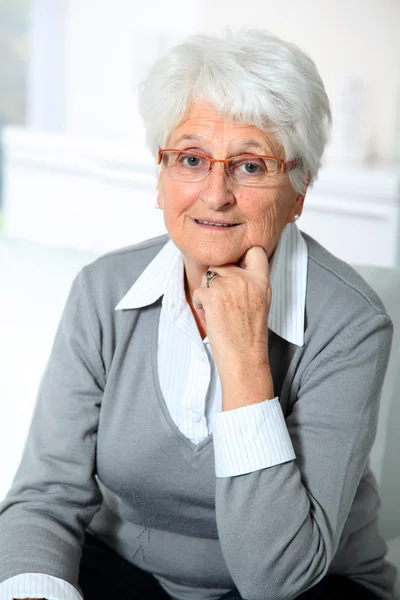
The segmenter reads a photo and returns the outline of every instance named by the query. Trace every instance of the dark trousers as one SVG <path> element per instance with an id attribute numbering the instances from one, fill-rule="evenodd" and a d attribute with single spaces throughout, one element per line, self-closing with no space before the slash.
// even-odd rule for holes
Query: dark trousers
<path id="1" fill-rule="evenodd" d="M 106 544 L 86 533 L 85 542 L 80 566 L 79 581 L 85 600 L 167 600 L 171 598 L 152 575 L 134 566 L 110 549 Z M 327 576 L 312 588 L 297 597 L 302 600 L 377 600 L 376 596 L 364 587 L 343 576 Z M 236 589 L 222 596 L 220 600 L 242 600 Z"/>

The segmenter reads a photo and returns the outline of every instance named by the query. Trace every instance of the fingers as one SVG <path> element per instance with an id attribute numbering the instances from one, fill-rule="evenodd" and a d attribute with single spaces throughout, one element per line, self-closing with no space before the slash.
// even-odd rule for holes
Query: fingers
<path id="1" fill-rule="evenodd" d="M 243 269 L 247 272 L 245 277 L 252 274 L 261 279 L 269 279 L 269 264 L 266 251 L 261 247 L 256 246 L 249 249 L 242 257 L 237 265 L 230 265 L 218 267 L 209 266 L 208 270 L 215 272 L 219 277 L 213 279 L 211 287 L 207 289 L 207 284 L 206 271 L 203 275 L 201 282 L 201 287 L 195 290 L 192 297 L 193 307 L 199 315 L 202 320 L 205 321 L 205 314 L 204 305 L 210 299 L 209 290 L 223 284 L 221 283 L 224 277 L 230 277 L 235 274 L 244 276 Z"/>
<path id="2" fill-rule="evenodd" d="M 269 273 L 269 263 L 266 251 L 262 247 L 258 246 L 252 247 L 243 255 L 238 264 L 241 268 L 251 272 L 261 278 L 268 277 Z"/>
<path id="3" fill-rule="evenodd" d="M 203 300 L 204 296 L 203 289 L 203 283 L 201 288 L 199 288 L 195 289 L 192 298 L 193 303 L 193 307 L 197 310 L 202 309 L 203 307 Z"/>
<path id="4" fill-rule="evenodd" d="M 194 292 L 192 297 L 193 307 L 201 320 L 206 323 L 206 315 L 205 311 L 203 307 L 204 291 L 203 285 L 201 288 L 197 288 Z"/>
<path id="5" fill-rule="evenodd" d="M 267 254 L 263 247 L 255 246 L 246 251 L 246 252 L 235 266 L 234 264 L 220 267 L 209 266 L 208 270 L 213 271 L 221 277 L 227 277 L 234 274 L 243 275 L 243 270 L 253 274 L 262 279 L 269 279 L 269 263 Z M 207 282 L 205 272 L 201 282 L 201 287 L 206 287 Z M 214 285 L 216 282 L 218 286 L 218 278 L 213 280 L 212 285 Z"/>

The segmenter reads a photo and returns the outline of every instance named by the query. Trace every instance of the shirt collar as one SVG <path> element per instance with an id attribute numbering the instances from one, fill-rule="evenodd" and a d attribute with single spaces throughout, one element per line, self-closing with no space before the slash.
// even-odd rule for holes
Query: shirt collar
<path id="1" fill-rule="evenodd" d="M 305 307 L 308 260 L 308 251 L 306 243 L 295 223 L 285 227 L 270 263 L 270 278 L 272 290 L 272 301 L 270 310 L 268 326 L 275 333 L 284 339 L 299 346 L 304 346 L 304 329 Z M 163 296 L 163 307 L 173 315 L 178 315 L 184 310 L 186 303 L 183 280 L 184 267 L 181 252 L 170 239 L 150 263 L 118 304 L 114 310 L 135 309 L 150 305 Z"/>

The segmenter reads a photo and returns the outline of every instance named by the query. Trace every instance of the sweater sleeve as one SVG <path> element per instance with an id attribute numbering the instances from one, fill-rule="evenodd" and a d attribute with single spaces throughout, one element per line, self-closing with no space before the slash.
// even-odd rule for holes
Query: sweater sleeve
<path id="1" fill-rule="evenodd" d="M 295 460 L 239 476 L 216 479 L 216 514 L 218 531 L 223 554 L 232 577 L 241 595 L 252 600 L 291 600 L 317 583 L 326 573 L 334 555 L 375 437 L 380 395 L 389 357 L 393 330 L 391 322 L 387 315 L 377 314 L 361 326 L 352 328 L 331 342 L 305 369 L 296 402 L 286 422 L 296 456 Z"/>
<path id="2" fill-rule="evenodd" d="M 96 437 L 104 380 L 104 371 L 99 350 L 100 333 L 91 317 L 85 289 L 85 268 L 74 279 L 59 325 L 48 362 L 41 380 L 31 423 L 21 460 L 11 487 L 5 499 L 0 505 L 0 582 L 22 573 L 42 573 L 64 580 L 81 592 L 78 585 L 79 565 L 85 528 L 100 507 L 101 497 L 95 478 Z"/>

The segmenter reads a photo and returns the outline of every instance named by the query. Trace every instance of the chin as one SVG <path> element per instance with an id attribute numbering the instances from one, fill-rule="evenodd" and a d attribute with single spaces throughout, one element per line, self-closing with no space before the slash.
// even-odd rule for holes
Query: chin
<path id="1" fill-rule="evenodd" d="M 208 250 L 204 249 L 205 250 L 201 252 L 197 252 L 194 254 L 191 253 L 187 256 L 194 262 L 196 262 L 208 268 L 208 266 L 212 265 L 216 267 L 238 262 L 244 252 L 239 251 L 235 252 L 230 251 L 225 251 L 218 249 L 212 249 Z"/>

